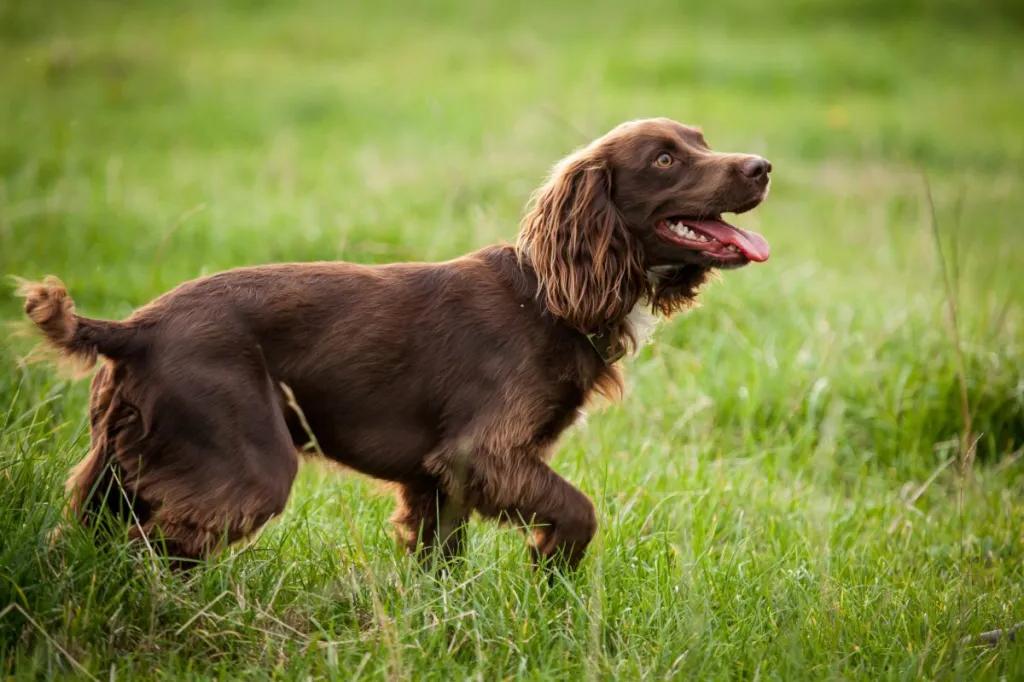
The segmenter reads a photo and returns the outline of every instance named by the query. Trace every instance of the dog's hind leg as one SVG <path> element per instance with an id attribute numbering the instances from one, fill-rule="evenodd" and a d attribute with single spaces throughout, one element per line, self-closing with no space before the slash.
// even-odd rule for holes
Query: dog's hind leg
<path id="1" fill-rule="evenodd" d="M 197 559 L 250 534 L 284 509 L 298 465 L 298 456 L 288 431 L 275 385 L 266 370 L 258 348 L 200 359 L 194 351 L 181 358 L 168 357 L 159 365 L 119 365 L 111 380 L 113 387 L 104 423 L 123 425 L 94 435 L 94 457 L 72 477 L 77 496 L 88 500 L 87 485 L 109 460 L 123 487 L 123 491 L 137 512 L 131 520 L 134 535 L 178 558 Z"/>
<path id="2" fill-rule="evenodd" d="M 144 523 L 149 517 L 148 505 L 128 494 L 123 485 L 123 472 L 116 461 L 114 444 L 119 441 L 123 444 L 139 437 L 137 414 L 121 402 L 118 394 L 115 364 L 108 362 L 103 364 L 91 383 L 89 408 L 91 443 L 89 454 L 72 469 L 66 484 L 69 495 L 69 511 L 86 525 L 92 526 L 100 522 L 105 511 L 125 522 Z"/>

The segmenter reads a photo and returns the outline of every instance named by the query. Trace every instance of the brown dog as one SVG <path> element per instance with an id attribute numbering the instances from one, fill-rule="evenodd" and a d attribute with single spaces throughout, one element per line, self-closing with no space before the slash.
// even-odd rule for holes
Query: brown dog
<path id="1" fill-rule="evenodd" d="M 554 444 L 592 392 L 617 393 L 622 383 L 614 362 L 638 341 L 637 311 L 672 313 L 690 304 L 711 270 L 767 260 L 769 247 L 760 236 L 728 225 L 720 214 L 747 211 L 765 198 L 771 165 L 759 156 L 713 153 L 699 131 L 664 118 L 624 123 L 559 163 L 528 209 L 516 246 L 493 246 L 445 263 L 405 263 L 371 267 L 339 262 L 274 265 L 238 269 L 185 283 L 140 309 L 123 322 L 81 318 L 59 279 L 22 285 L 26 312 L 56 348 L 88 364 L 105 357 L 91 390 L 91 451 L 70 476 L 71 506 L 87 524 L 103 506 L 133 522 L 135 533 L 159 536 L 171 555 L 196 559 L 255 530 L 284 508 L 297 469 L 299 448 L 313 437 L 324 455 L 371 476 L 398 484 L 399 506 L 394 518 L 409 548 L 441 546 L 447 554 L 458 551 L 470 512 L 534 524 L 534 554 L 577 564 L 597 528 L 592 502 L 546 465 Z"/>

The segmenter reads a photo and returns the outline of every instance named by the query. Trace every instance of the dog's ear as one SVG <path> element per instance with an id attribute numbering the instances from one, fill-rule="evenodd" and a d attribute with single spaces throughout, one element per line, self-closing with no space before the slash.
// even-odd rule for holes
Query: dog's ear
<path id="1" fill-rule="evenodd" d="M 647 295 L 649 289 L 640 244 L 629 231 L 612 199 L 612 175 L 610 167 L 597 151 L 587 148 L 567 158 L 556 166 L 547 182 L 537 192 L 522 222 L 518 245 L 520 256 L 528 261 L 537 274 L 541 296 L 550 312 L 585 333 L 617 329 L 641 297 Z"/>

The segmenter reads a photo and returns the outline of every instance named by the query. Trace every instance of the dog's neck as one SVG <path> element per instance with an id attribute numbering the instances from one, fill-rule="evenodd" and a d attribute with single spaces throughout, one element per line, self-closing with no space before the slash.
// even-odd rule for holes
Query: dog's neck
<path id="1" fill-rule="evenodd" d="M 710 270 L 689 265 L 652 266 L 647 272 L 651 295 L 641 296 L 625 317 L 591 333 L 576 331 L 585 338 L 607 365 L 613 364 L 628 354 L 634 354 L 650 341 L 660 318 L 694 305 L 699 287 L 707 278 Z M 484 250 L 491 257 L 495 257 L 518 274 L 513 279 L 521 294 L 537 301 L 537 278 L 528 258 L 508 244 Z"/>
<path id="2" fill-rule="evenodd" d="M 655 330 L 661 318 L 653 309 L 649 300 L 643 299 L 636 303 L 626 318 L 625 325 L 630 335 L 635 341 L 632 354 L 638 352 L 641 347 L 652 341 Z"/>
<path id="3" fill-rule="evenodd" d="M 627 355 L 634 355 L 645 345 L 651 341 L 660 318 L 654 311 L 650 302 L 646 297 L 635 304 L 620 326 L 617 334 L 608 331 L 586 334 L 587 339 L 607 365 L 613 364 Z"/>
<path id="4" fill-rule="evenodd" d="M 595 334 L 588 334 L 587 338 L 606 364 L 612 364 L 628 354 L 634 355 L 651 340 L 656 327 L 661 318 L 669 316 L 675 312 L 694 306 L 699 289 L 709 276 L 710 270 L 687 265 L 652 266 L 646 274 L 655 299 L 645 296 L 638 300 L 622 322 Z"/>

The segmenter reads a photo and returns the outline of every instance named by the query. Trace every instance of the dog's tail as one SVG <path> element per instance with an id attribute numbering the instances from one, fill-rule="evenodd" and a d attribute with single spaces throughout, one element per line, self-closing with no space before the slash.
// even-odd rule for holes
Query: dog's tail
<path id="1" fill-rule="evenodd" d="M 76 315 L 74 303 L 63 283 L 56 277 L 48 276 L 41 282 L 18 280 L 17 294 L 25 298 L 24 309 L 26 314 L 42 332 L 50 344 L 65 356 L 86 367 L 93 366 L 98 353 L 114 359 L 132 353 L 138 344 L 137 326 L 123 322 L 91 319 Z"/>

